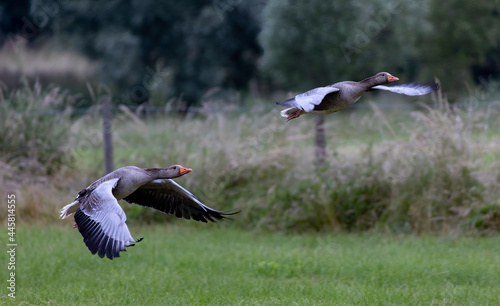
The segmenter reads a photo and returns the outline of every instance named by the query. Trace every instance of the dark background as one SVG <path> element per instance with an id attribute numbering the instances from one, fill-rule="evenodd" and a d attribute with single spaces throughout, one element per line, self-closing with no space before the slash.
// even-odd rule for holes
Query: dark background
<path id="1" fill-rule="evenodd" d="M 41 82 L 71 83 L 67 87 L 85 87 L 84 83 L 70 80 L 92 80 L 110 87 L 119 98 L 114 100 L 115 104 L 157 103 L 151 97 L 151 89 L 160 83 L 164 89 L 160 99 L 178 98 L 190 105 L 197 105 L 204 95 L 237 90 L 248 93 L 266 95 L 276 89 L 301 91 L 346 79 L 361 80 L 380 71 L 389 71 L 403 80 L 427 82 L 438 76 L 450 101 L 457 100 L 468 86 L 483 85 L 500 77 L 500 2 L 487 0 L 415 1 L 406 0 L 394 1 L 378 0 L 367 3 L 359 1 L 299 1 L 267 0 L 249 1 L 240 0 L 144 1 L 63 1 L 49 0 L 29 1 L 0 1 L 0 45 L 23 44 L 35 50 L 53 44 L 60 50 L 77 52 L 97 64 L 90 75 L 68 76 L 79 72 L 68 71 L 64 76 L 45 73 Z M 23 72 L 7 71 L 0 66 L 0 77 L 4 83 L 15 86 Z M 155 79 L 155 73 L 168 74 L 168 78 Z"/>

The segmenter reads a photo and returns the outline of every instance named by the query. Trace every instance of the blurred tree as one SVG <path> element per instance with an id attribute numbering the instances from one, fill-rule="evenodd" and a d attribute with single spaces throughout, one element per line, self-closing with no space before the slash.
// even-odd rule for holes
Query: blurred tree
<path id="1" fill-rule="evenodd" d="M 455 98 L 465 87 L 465 83 L 472 83 L 473 78 L 472 69 L 482 67 L 485 74 L 500 75 L 499 67 L 500 59 L 500 1 L 482 0 L 471 1 L 463 0 L 454 0 L 446 1 L 430 0 L 430 9 L 428 18 L 432 27 L 432 31 L 422 39 L 420 46 L 423 61 L 426 65 L 425 73 L 429 76 L 435 75 L 440 76 L 443 89 L 447 92 L 451 92 L 451 98 Z M 477 76 L 481 75 L 480 71 L 476 70 Z M 490 69 L 484 70 L 485 66 Z"/>
<path id="2" fill-rule="evenodd" d="M 263 28 L 259 38 L 264 50 L 264 55 L 262 61 L 263 69 L 282 85 L 300 91 L 348 79 L 353 80 L 360 80 L 381 71 L 389 71 L 394 74 L 412 78 L 416 76 L 418 67 L 415 63 L 416 56 L 415 45 L 417 32 L 425 30 L 425 25 L 420 24 L 426 12 L 425 6 L 410 0 L 393 1 L 379 0 L 369 2 L 363 1 L 306 1 L 270 0 L 263 13 Z"/>
<path id="3" fill-rule="evenodd" d="M 187 50 L 191 51 L 188 56 L 178 56 L 178 60 L 174 65 L 176 71 L 182 71 L 174 79 L 174 86 L 178 94 L 183 93 L 186 101 L 196 101 L 206 89 L 219 86 L 227 88 L 243 89 L 251 77 L 255 76 L 257 68 L 256 62 L 261 53 L 257 39 L 257 35 L 260 29 L 258 21 L 250 8 L 251 2 L 243 3 L 221 16 L 222 11 L 215 9 L 211 6 L 207 6 L 202 9 L 197 19 L 189 26 L 186 35 Z"/>
<path id="4" fill-rule="evenodd" d="M 230 87 L 239 89 L 245 87 L 249 79 L 256 74 L 256 61 L 260 53 L 260 48 L 256 40 L 258 29 L 258 13 L 251 4 L 238 1 L 217 2 L 202 0 L 180 1 L 168 0 L 159 2 L 151 0 L 143 1 L 134 0 L 97 2 L 89 0 L 62 2 L 62 11 L 57 18 L 56 28 L 58 33 L 89 56 L 99 60 L 100 64 L 98 75 L 105 82 L 113 85 L 132 101 L 138 104 L 147 101 L 150 89 L 157 83 L 167 81 L 158 76 L 158 62 L 171 69 L 172 95 L 181 95 L 188 104 L 196 103 L 205 91 L 214 86 Z"/>
<path id="5" fill-rule="evenodd" d="M 12 1 L 10 0 L 0 0 L 0 47 L 6 42 L 10 35 L 14 35 L 22 33 L 25 22 L 23 19 L 29 16 L 30 8 L 30 4 L 29 0 Z"/>

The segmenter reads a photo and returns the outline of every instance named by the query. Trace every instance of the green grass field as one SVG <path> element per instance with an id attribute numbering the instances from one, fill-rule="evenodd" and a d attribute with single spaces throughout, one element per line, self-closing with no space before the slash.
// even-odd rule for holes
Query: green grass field
<path id="1" fill-rule="evenodd" d="M 145 237 L 143 241 L 113 261 L 92 256 L 83 243 L 80 235 L 67 221 L 65 226 L 23 226 L 18 230 L 17 277 L 17 297 L 14 304 L 97 305 L 156 305 L 165 304 L 190 305 L 213 304 L 236 305 L 330 305 L 334 304 L 389 305 L 497 305 L 500 301 L 500 237 L 486 238 L 407 236 L 364 234 L 300 234 L 290 235 L 242 231 L 229 226 L 209 224 L 191 225 L 181 220 L 173 225 L 131 226 L 133 237 Z M 0 303 L 12 303 L 6 296 L 6 289 L 3 285 Z"/>

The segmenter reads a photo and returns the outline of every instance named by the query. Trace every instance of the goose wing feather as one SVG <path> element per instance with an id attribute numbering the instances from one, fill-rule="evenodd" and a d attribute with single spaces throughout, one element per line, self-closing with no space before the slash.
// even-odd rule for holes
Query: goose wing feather
<path id="1" fill-rule="evenodd" d="M 430 93 L 439 89 L 439 85 L 436 83 L 428 83 L 424 84 L 412 83 L 408 83 L 410 84 L 405 84 L 393 86 L 386 86 L 380 85 L 372 87 L 371 89 L 375 89 L 394 92 L 395 93 L 402 94 L 410 96 L 414 96 L 423 95 Z"/>
<path id="2" fill-rule="evenodd" d="M 131 236 L 130 232 L 125 222 L 126 216 L 123 210 L 118 203 L 112 192 L 119 179 L 115 178 L 101 183 L 89 194 L 81 199 L 81 203 L 75 214 L 75 221 L 81 234 L 84 238 L 84 242 L 93 255 L 97 253 L 101 258 L 106 256 L 110 259 L 120 256 L 119 251 L 125 251 L 125 247 L 130 246 L 132 242 L 136 242 Z"/>
<path id="3" fill-rule="evenodd" d="M 142 186 L 124 199 L 126 201 L 130 203 L 153 208 L 168 214 L 174 215 L 179 218 L 192 219 L 196 221 L 205 222 L 208 220 L 214 222 L 218 219 L 223 219 L 227 215 L 231 215 L 237 212 L 215 210 L 203 204 L 190 192 L 172 180 L 170 179 L 157 179 Z"/>

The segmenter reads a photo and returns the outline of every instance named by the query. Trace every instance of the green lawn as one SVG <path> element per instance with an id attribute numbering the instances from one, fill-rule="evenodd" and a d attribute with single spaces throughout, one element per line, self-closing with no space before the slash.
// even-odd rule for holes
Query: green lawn
<path id="1" fill-rule="evenodd" d="M 80 304 L 154 305 L 161 304 L 204 304 L 249 305 L 374 304 L 383 305 L 396 304 L 483 305 L 500 303 L 500 237 L 482 238 L 425 237 L 364 234 L 301 234 L 289 235 L 240 231 L 229 226 L 209 224 L 184 225 L 186 221 L 180 220 L 175 225 L 131 226 L 133 237 L 146 238 L 114 261 L 92 256 L 83 243 L 80 234 L 69 225 L 49 227 L 23 225 L 18 229 L 17 278 L 17 298 L 14 303 L 53 304 L 59 305 Z M 4 284 L 0 293 L 0 303 L 9 302 Z M 7 275 L 5 267 L 3 277 Z"/>

